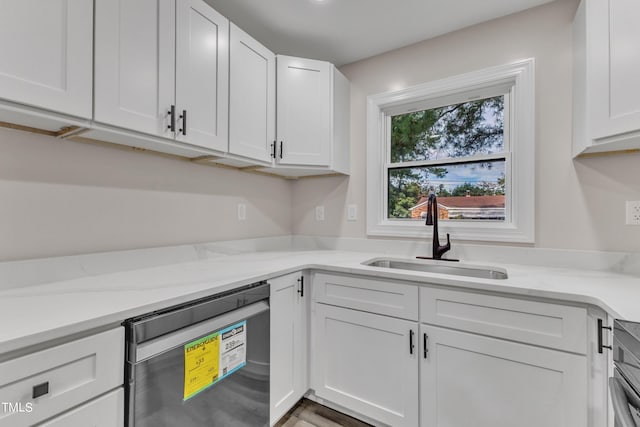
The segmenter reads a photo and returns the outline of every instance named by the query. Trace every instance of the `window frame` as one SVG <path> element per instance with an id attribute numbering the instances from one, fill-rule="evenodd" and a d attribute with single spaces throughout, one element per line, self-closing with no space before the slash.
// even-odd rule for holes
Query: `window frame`
<path id="1" fill-rule="evenodd" d="M 400 90 L 367 96 L 367 234 L 373 236 L 425 238 L 432 236 L 432 227 L 427 227 L 418 220 L 387 219 L 388 173 L 390 162 L 390 123 L 392 115 L 459 103 L 469 99 L 485 98 L 507 93 L 505 97 L 505 140 L 504 151 L 498 155 L 483 155 L 473 156 L 479 160 L 485 158 L 505 158 L 506 198 L 505 221 L 460 221 L 439 223 L 441 232 L 450 233 L 453 239 L 479 241 L 489 241 L 523 243 L 535 243 L 535 116 L 534 59 L 530 58 L 512 63 L 489 68 L 418 85 Z M 460 162 L 457 158 L 433 162 L 437 164 Z M 425 164 L 431 161 L 402 162 L 403 167 L 415 163 Z"/>

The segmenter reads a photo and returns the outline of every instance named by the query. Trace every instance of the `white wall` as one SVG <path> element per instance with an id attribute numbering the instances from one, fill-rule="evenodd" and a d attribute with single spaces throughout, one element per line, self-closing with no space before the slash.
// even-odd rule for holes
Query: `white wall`
<path id="1" fill-rule="evenodd" d="M 351 112 L 352 178 L 331 178 L 296 182 L 293 186 L 294 215 L 293 220 L 293 234 L 356 237 L 366 237 L 365 211 L 366 95 L 394 90 L 449 76 L 532 57 L 536 60 L 536 246 L 550 248 L 640 251 L 640 226 L 624 226 L 624 200 L 640 200 L 640 154 L 610 156 L 573 161 L 571 157 L 571 95 L 572 55 L 571 24 L 578 0 L 558 0 L 550 4 L 472 27 L 342 67 L 342 71 L 352 82 Z M 346 222 L 346 206 L 355 202 L 359 209 L 358 222 Z M 315 205 L 325 205 L 326 222 L 315 222 L 312 211 Z"/>
<path id="2" fill-rule="evenodd" d="M 640 200 L 640 154 L 610 156 L 572 161 L 571 153 L 571 23 L 578 0 L 559 0 L 546 5 L 342 67 L 352 84 L 352 176 L 309 179 L 295 182 L 193 164 L 150 155 L 76 143 L 0 128 L 0 260 L 9 260 L 211 241 L 295 234 L 365 238 L 365 96 L 528 57 L 536 57 L 537 170 L 536 175 L 536 247 L 553 248 L 640 251 L 640 227 L 624 226 L 624 200 Z M 356 203 L 359 209 L 357 222 L 346 222 L 346 204 Z M 247 222 L 236 221 L 236 204 L 241 201 L 247 203 Z M 315 205 L 325 205 L 325 222 L 316 222 L 312 216 Z"/>
<path id="3" fill-rule="evenodd" d="M 291 185 L 286 180 L 221 169 L 152 155 L 72 142 L 14 130 L 0 129 L 0 261 L 211 241 L 285 235 L 291 234 Z M 237 221 L 237 205 L 240 201 L 247 204 L 247 221 Z"/>

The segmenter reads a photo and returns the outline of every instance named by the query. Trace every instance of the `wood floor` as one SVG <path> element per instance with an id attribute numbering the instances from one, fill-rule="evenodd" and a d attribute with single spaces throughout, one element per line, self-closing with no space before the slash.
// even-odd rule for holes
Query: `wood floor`
<path id="1" fill-rule="evenodd" d="M 349 427 L 370 427 L 370 425 L 328 408 L 307 399 L 303 399 L 282 418 L 274 427 L 338 427 L 342 426 Z"/>

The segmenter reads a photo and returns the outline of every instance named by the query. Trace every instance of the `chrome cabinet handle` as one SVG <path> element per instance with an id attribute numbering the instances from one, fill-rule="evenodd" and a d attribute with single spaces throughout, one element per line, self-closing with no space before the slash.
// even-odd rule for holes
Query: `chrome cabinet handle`
<path id="1" fill-rule="evenodd" d="M 611 377 L 609 379 L 609 389 L 616 419 L 616 427 L 637 427 L 629 408 L 628 398 L 620 382 L 617 378 Z"/>

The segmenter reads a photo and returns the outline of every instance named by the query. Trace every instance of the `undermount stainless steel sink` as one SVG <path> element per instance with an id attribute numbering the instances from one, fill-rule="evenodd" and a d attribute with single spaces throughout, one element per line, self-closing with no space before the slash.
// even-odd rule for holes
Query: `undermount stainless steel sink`
<path id="1" fill-rule="evenodd" d="M 478 278 L 502 280 L 508 278 L 507 271 L 504 269 L 493 267 L 476 266 L 460 264 L 451 265 L 443 263 L 447 261 L 416 261 L 393 259 L 374 259 L 362 263 L 367 266 L 393 269 L 408 270 L 444 274 Z"/>

